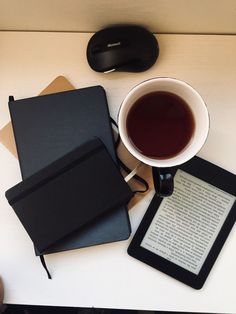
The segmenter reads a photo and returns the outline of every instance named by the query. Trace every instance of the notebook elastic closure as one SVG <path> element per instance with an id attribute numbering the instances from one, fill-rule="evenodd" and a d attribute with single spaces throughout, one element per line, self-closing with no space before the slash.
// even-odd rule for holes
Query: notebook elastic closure
<path id="1" fill-rule="evenodd" d="M 74 167 L 79 163 L 100 150 L 104 149 L 103 144 L 97 139 L 95 139 L 86 143 L 75 150 L 69 153 L 38 172 L 30 177 L 24 180 L 24 184 L 21 182 L 16 185 L 12 188 L 8 190 L 5 194 L 8 201 L 11 206 L 18 201 L 47 183 L 47 182 L 51 181 L 63 173 Z"/>
<path id="2" fill-rule="evenodd" d="M 116 165 L 110 156 L 102 142 L 98 139 L 92 139 L 53 163 L 10 189 L 6 193 L 7 198 L 38 250 L 42 252 L 56 242 L 106 212 L 127 203 L 133 194 L 129 187 L 125 182 Z"/>

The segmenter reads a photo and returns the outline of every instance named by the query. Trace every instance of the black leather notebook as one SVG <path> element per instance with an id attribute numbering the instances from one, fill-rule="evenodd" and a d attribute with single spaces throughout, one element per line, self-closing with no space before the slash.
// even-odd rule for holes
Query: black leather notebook
<path id="1" fill-rule="evenodd" d="M 94 139 L 80 146 L 76 149 L 43 169 L 14 186 L 6 192 L 6 197 L 31 238 L 36 247 L 41 254 L 54 243 L 75 231 L 97 217 L 122 205 L 127 203 L 133 195 L 132 191 L 124 180 L 114 162 L 110 156 L 102 142 L 98 139 Z"/>
<path id="2" fill-rule="evenodd" d="M 106 97 L 104 89 L 99 86 L 87 88 L 24 99 L 9 102 L 9 107 L 12 121 L 22 176 L 25 179 L 89 140 L 95 136 L 101 139 L 114 161 L 116 161 L 116 156 Z M 126 206 L 120 206 L 119 208 L 106 214 L 106 215 L 84 227 L 50 247 L 44 254 L 52 253 L 94 245 L 127 239 L 130 234 L 130 224 Z"/>

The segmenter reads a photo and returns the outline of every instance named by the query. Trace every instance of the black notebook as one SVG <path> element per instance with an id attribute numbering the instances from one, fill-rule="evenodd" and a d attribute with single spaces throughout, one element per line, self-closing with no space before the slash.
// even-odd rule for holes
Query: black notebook
<path id="1" fill-rule="evenodd" d="M 6 197 L 31 238 L 36 248 L 41 254 L 53 244 L 59 240 L 72 233 L 96 218 L 109 211 L 111 211 L 122 205 L 127 203 L 133 195 L 131 190 L 121 175 L 116 165 L 110 156 L 102 142 L 98 139 L 93 139 L 74 150 L 16 185 L 6 192 Z"/>
<path id="2" fill-rule="evenodd" d="M 104 89 L 98 86 L 24 99 L 9 102 L 9 106 L 17 148 L 21 171 L 23 179 L 27 178 L 78 147 L 95 136 L 101 139 L 114 161 L 116 161 L 116 156 L 106 97 Z M 94 245 L 127 239 L 130 234 L 130 223 L 126 206 L 120 206 L 119 208 L 108 213 L 104 216 L 94 222 L 90 223 L 66 238 L 54 245 L 43 253 L 46 254 Z"/>

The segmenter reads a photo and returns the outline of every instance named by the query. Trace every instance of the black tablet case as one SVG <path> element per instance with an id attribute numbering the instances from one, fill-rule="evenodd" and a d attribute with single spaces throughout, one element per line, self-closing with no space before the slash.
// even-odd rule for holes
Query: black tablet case
<path id="1" fill-rule="evenodd" d="M 116 161 L 116 156 L 106 97 L 104 89 L 100 86 L 96 86 L 70 91 L 24 99 L 9 102 L 9 107 L 21 170 L 23 179 L 25 179 L 38 171 L 42 169 L 95 136 L 101 139 L 114 161 Z M 129 219 L 126 206 L 122 206 L 116 210 L 108 213 L 104 216 L 77 231 L 73 234 L 54 245 L 43 253 L 46 254 L 84 247 L 99 244 L 127 239 L 131 232 Z M 39 251 L 35 253 L 39 256 Z"/>
<path id="2" fill-rule="evenodd" d="M 94 139 L 80 146 L 76 149 L 14 186 L 6 192 L 6 197 L 31 238 L 35 246 L 42 255 L 48 247 L 57 241 L 77 230 L 92 220 L 106 212 L 111 211 L 128 202 L 133 194 L 131 190 L 121 175 L 116 165 L 110 156 L 102 142 L 98 139 Z"/>

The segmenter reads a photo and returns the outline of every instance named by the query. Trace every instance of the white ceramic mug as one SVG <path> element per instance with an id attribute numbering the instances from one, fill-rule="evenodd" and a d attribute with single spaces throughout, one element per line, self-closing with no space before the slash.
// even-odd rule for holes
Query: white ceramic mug
<path id="1" fill-rule="evenodd" d="M 155 78 L 147 80 L 135 86 L 126 96 L 121 105 L 118 118 L 118 125 L 121 138 L 125 146 L 132 155 L 142 162 L 153 167 L 154 183 L 157 193 L 163 196 L 167 196 L 173 193 L 173 179 L 169 170 L 170 168 L 184 163 L 196 155 L 202 147 L 206 140 L 209 130 L 209 114 L 205 102 L 195 89 L 185 82 L 174 78 L 162 77 L 164 78 Z M 144 155 L 138 150 L 134 146 L 129 138 L 127 131 L 127 116 L 134 103 L 143 96 L 156 91 L 170 92 L 182 98 L 188 105 L 192 112 L 195 123 L 195 128 L 192 136 L 189 142 L 184 149 L 174 156 L 166 159 L 151 158 Z"/>

